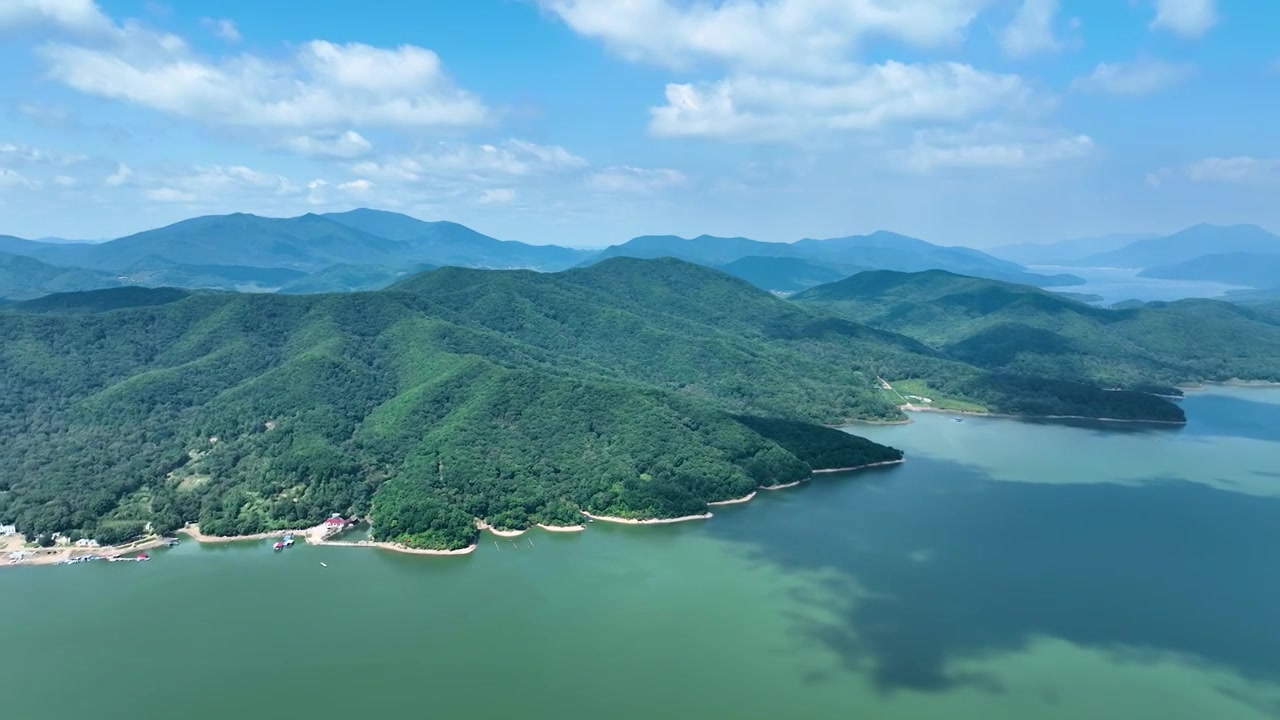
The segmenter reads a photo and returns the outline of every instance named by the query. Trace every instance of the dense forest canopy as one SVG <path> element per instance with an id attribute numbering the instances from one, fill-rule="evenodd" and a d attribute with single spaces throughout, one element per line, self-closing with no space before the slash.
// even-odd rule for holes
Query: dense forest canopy
<path id="1" fill-rule="evenodd" d="M 238 534 L 317 523 L 333 512 L 369 514 L 378 537 L 421 547 L 454 548 L 473 542 L 477 517 L 503 529 L 577 522 L 581 511 L 627 517 L 672 517 L 705 511 L 707 503 L 745 495 L 757 486 L 789 483 L 821 468 L 854 466 L 900 458 L 902 453 L 819 425 L 904 417 L 881 381 L 912 381 L 999 413 L 1182 420 L 1177 404 L 1134 390 L 1109 391 L 1073 373 L 1035 374 L 968 363 L 956 351 L 842 317 L 812 304 L 784 301 L 726 274 L 681 261 L 619 259 L 556 274 L 445 268 L 409 277 L 380 292 L 312 295 L 270 295 L 132 288 L 66 294 L 8 306 L 0 313 L 0 516 L 32 535 L 65 532 L 110 539 L 137 533 L 145 522 L 163 533 L 195 520 L 210 534 Z"/>
<path id="2" fill-rule="evenodd" d="M 1175 384 L 1236 379 L 1280 380 L 1280 325 L 1269 313 L 1220 301 L 1195 299 L 1147 303 L 1128 309 L 1099 308 L 1030 287 L 936 271 L 910 274 L 876 270 L 805 291 L 793 298 L 800 303 L 915 338 L 953 358 L 1000 373 L 1057 378 L 1112 388 L 1159 389 L 1172 395 Z"/>

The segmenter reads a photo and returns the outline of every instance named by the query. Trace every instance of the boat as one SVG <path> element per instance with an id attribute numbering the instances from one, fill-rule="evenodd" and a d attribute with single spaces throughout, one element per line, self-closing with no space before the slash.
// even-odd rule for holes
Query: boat
<path id="1" fill-rule="evenodd" d="M 277 541 L 273 546 L 273 550 L 278 551 L 283 550 L 284 546 L 283 542 Z"/>
<path id="2" fill-rule="evenodd" d="M 295 543 L 293 534 L 286 534 L 283 539 L 283 543 L 285 547 L 290 547 Z"/>
<path id="3" fill-rule="evenodd" d="M 963 418 L 958 417 L 954 417 L 951 419 L 955 422 L 963 422 Z"/>
<path id="4" fill-rule="evenodd" d="M 320 565 L 327 568 L 328 567 L 326 563 L 322 562 L 320 562 Z"/>

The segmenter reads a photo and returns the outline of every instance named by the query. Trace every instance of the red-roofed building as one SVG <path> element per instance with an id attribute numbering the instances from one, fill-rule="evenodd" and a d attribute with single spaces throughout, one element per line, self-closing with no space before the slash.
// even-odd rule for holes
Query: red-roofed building
<path id="1" fill-rule="evenodd" d="M 348 522 L 339 516 L 335 516 L 329 518 L 324 521 L 324 525 L 328 528 L 338 528 L 345 527 Z"/>

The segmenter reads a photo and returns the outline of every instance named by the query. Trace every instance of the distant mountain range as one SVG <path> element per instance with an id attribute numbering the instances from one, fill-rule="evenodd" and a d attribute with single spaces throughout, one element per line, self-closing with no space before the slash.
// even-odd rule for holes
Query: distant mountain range
<path id="1" fill-rule="evenodd" d="M 1199 224 L 1169 235 L 1117 235 L 1061 241 L 1056 243 L 1012 245 L 993 249 L 992 254 L 1032 266 L 1099 267 L 1138 269 L 1140 277 L 1188 281 L 1204 281 L 1261 288 L 1276 287 L 1280 282 L 1280 237 L 1256 225 L 1242 224 L 1228 226 Z"/>
<path id="2" fill-rule="evenodd" d="M 1246 252 L 1234 252 L 1205 255 L 1176 263 L 1148 268 L 1139 274 L 1144 277 L 1178 280 L 1204 280 L 1257 288 L 1269 287 L 1280 283 L 1280 247 L 1276 252 L 1268 253 Z"/>
<path id="3" fill-rule="evenodd" d="M 871 234 L 827 239 L 803 239 L 792 243 L 766 242 L 740 237 L 720 237 L 705 235 L 690 239 L 674 236 L 642 236 L 618 245 L 610 246 L 586 261 L 584 265 L 615 257 L 650 259 L 672 257 L 707 266 L 722 267 L 746 257 L 799 259 L 807 261 L 806 272 L 822 267 L 842 271 L 849 268 L 886 269 L 909 272 L 937 269 L 976 276 L 1047 287 L 1084 284 L 1084 279 L 1066 274 L 1048 276 L 1029 272 L 1023 266 L 970 248 L 938 246 L 918 239 L 886 231 L 878 231 Z M 758 270 L 766 269 L 760 261 L 756 261 L 757 277 L 767 283 L 758 285 L 764 289 L 781 291 L 800 289 L 817 283 L 797 286 L 795 277 L 779 266 L 778 274 L 760 276 Z M 793 270 L 799 267 L 793 263 L 785 267 Z"/>
<path id="4" fill-rule="evenodd" d="M 394 212 L 359 209 L 346 212 L 273 219 L 244 213 L 199 217 L 105 242 L 38 241 L 0 235 L 0 298 L 23 300 L 50 293 L 134 285 L 298 294 L 382 289 L 406 275 L 431 267 L 456 266 L 489 269 L 528 269 L 549 272 L 588 266 L 613 257 L 648 259 L 671 257 L 718 269 L 775 293 L 794 293 L 871 269 L 910 272 L 934 270 L 1046 288 L 1082 285 L 1084 280 L 1071 273 L 1041 274 L 1019 264 L 1138 268 L 1145 277 L 1185 280 L 1204 280 L 1255 287 L 1274 287 L 1280 260 L 1280 237 L 1254 225 L 1221 226 L 1201 224 L 1170 235 L 1116 235 L 996 248 L 989 253 L 965 247 L 942 246 L 888 231 L 826 239 L 768 242 L 742 237 L 641 236 L 597 251 L 499 240 L 457 223 L 424 221 Z"/>
<path id="5" fill-rule="evenodd" d="M 1134 241 L 1118 249 L 1089 256 L 1075 264 L 1097 267 L 1149 268 L 1185 262 L 1209 254 L 1236 253 L 1280 253 L 1280 237 L 1256 225 L 1245 224 L 1228 226 L 1199 224 L 1170 235 Z"/>
<path id="6" fill-rule="evenodd" d="M 672 257 L 723 270 L 771 292 L 791 293 L 869 269 L 912 271 L 935 269 L 1044 287 L 1076 285 L 1085 281 L 1070 274 L 1044 275 L 1030 272 L 1020 264 L 965 247 L 946 247 L 886 231 L 823 240 L 805 239 L 790 243 L 757 241 L 748 238 L 643 236 L 599 251 L 499 240 L 453 222 L 427 222 L 398 213 L 359 208 L 348 212 L 275 219 L 242 213 L 199 217 L 105 242 L 36 241 L 0 235 L 0 251 L 41 263 L 20 280 L 11 274 L 0 276 L 0 298 L 25 299 L 53 292 L 100 289 L 128 285 L 293 293 L 336 292 L 379 289 L 425 267 L 456 266 L 490 269 L 528 269 L 550 272 L 592 264 L 614 257 L 650 258 Z"/>
<path id="7" fill-rule="evenodd" d="M 1026 265 L 1059 266 L 1077 265 L 1086 258 L 1103 253 L 1120 249 L 1136 241 L 1160 237 L 1154 233 L 1137 234 L 1129 233 L 1070 239 L 1047 243 L 1022 243 L 992 248 L 989 252 L 994 256 Z"/>

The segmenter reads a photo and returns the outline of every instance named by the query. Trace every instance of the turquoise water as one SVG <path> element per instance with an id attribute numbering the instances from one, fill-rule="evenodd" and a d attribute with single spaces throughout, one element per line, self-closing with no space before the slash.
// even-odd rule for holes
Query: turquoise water
<path id="1" fill-rule="evenodd" d="M 1280 572 L 1280 391 L 1223 389 L 1186 398 L 1187 428 L 1048 423 L 921 414 L 908 426 L 855 427 L 854 431 L 908 451 L 902 466 L 831 476 L 716 511 L 711 521 L 631 528 L 594 523 L 585 534 L 532 532 L 510 541 L 486 535 L 476 554 L 448 558 L 406 556 L 357 548 L 300 546 L 274 554 L 264 542 L 209 547 L 187 542 L 148 563 L 0 569 L 0 710 L 5 718 L 275 718 L 389 711 L 429 717 L 791 718 L 1080 718 L 1221 720 L 1280 717 Z"/>

